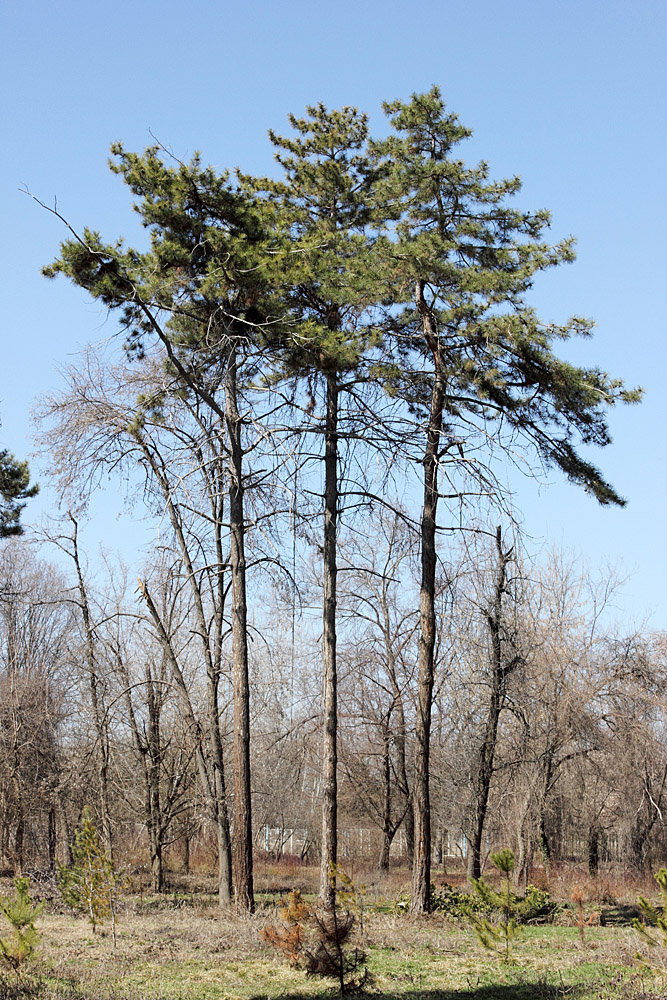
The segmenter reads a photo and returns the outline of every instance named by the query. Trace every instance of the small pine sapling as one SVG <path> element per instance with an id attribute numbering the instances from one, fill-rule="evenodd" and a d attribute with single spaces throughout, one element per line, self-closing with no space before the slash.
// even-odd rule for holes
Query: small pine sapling
<path id="1" fill-rule="evenodd" d="M 489 908 L 501 911 L 501 918 L 498 924 L 491 923 L 488 919 L 477 914 L 471 909 L 468 915 L 468 919 L 481 945 L 488 950 L 500 955 L 504 961 L 509 961 L 511 941 L 518 935 L 520 929 L 514 915 L 516 900 L 510 885 L 510 876 L 514 868 L 514 856 L 512 850 L 504 849 L 490 855 L 492 863 L 504 876 L 504 885 L 501 891 L 497 891 L 481 878 L 472 880 L 473 891 Z"/>
<path id="2" fill-rule="evenodd" d="M 281 900 L 278 909 L 281 925 L 272 924 L 265 927 L 260 933 L 261 937 L 269 944 L 281 951 L 292 965 L 299 966 L 301 959 L 305 936 L 305 926 L 310 916 L 310 907 L 303 899 L 300 890 L 291 891 L 286 899 Z"/>
<path id="3" fill-rule="evenodd" d="M 72 847 L 74 864 L 70 869 L 57 862 L 59 888 L 65 903 L 74 909 L 87 913 L 94 933 L 98 924 L 102 924 L 108 916 L 111 920 L 113 944 L 116 948 L 116 891 L 127 882 L 122 872 L 116 870 L 113 862 L 102 845 L 89 808 L 84 807 L 81 823 L 75 834 L 75 841 Z"/>
<path id="4" fill-rule="evenodd" d="M 332 866 L 331 879 L 337 881 L 335 894 L 336 904 L 332 909 L 319 908 L 306 903 L 298 890 L 291 893 L 278 907 L 282 925 L 269 925 L 260 933 L 264 940 L 281 951 L 292 965 L 304 969 L 308 974 L 338 979 L 341 996 L 361 985 L 358 980 L 350 979 L 365 963 L 366 953 L 357 947 L 349 948 L 353 929 L 358 921 L 361 926 L 363 915 L 363 887 L 359 891 L 348 876 L 338 868 Z"/>
<path id="5" fill-rule="evenodd" d="M 39 943 L 40 935 L 35 926 L 35 921 L 44 909 L 44 903 L 34 904 L 29 892 L 29 881 L 27 877 L 18 876 L 14 879 L 15 893 L 13 897 L 0 897 L 0 911 L 12 926 L 12 937 L 7 939 L 0 938 L 0 957 L 4 963 L 18 974 L 22 965 L 32 957 Z"/>
<path id="6" fill-rule="evenodd" d="M 634 929 L 638 932 L 643 942 L 653 948 L 660 947 L 667 948 L 667 869 L 662 867 L 654 876 L 660 891 L 660 904 L 654 907 L 645 897 L 639 896 L 638 905 L 642 914 L 642 920 L 635 918 L 633 922 Z M 667 968 L 661 967 L 657 970 L 666 973 Z M 636 956 L 642 961 L 641 956 Z M 643 964 L 648 965 L 645 961 Z"/>
<path id="7" fill-rule="evenodd" d="M 582 943 L 585 943 L 585 929 L 591 926 L 595 920 L 596 914 L 592 913 L 586 916 L 584 905 L 585 898 L 582 890 L 579 885 L 575 885 L 570 897 L 575 907 L 574 920 L 574 924 L 578 929 Z"/>

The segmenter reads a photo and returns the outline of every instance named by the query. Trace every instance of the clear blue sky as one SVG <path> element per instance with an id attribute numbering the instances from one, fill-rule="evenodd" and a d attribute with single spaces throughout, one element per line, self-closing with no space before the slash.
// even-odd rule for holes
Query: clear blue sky
<path id="1" fill-rule="evenodd" d="M 619 614 L 629 625 L 649 616 L 652 626 L 667 627 L 665 387 L 666 78 L 667 6 L 663 0 L 467 0 L 423 0 L 411 10 L 404 0 L 343 0 L 330 4 L 307 2 L 117 0 L 112 4 L 5 0 L 0 22 L 4 147 L 0 168 L 3 333 L 0 378 L 0 442 L 22 457 L 32 451 L 29 410 L 38 394 L 58 387 L 57 365 L 67 363 L 80 345 L 111 335 L 114 324 L 78 290 L 40 278 L 39 269 L 55 255 L 62 232 L 57 222 L 17 190 L 24 184 L 43 200 L 53 200 L 77 228 L 89 224 L 108 237 L 136 235 L 125 187 L 106 168 L 108 145 L 116 139 L 137 150 L 151 142 L 149 130 L 185 158 L 197 149 L 216 167 L 240 165 L 251 173 L 273 169 L 266 129 L 283 130 L 287 113 L 321 100 L 331 106 L 354 104 L 369 112 L 377 130 L 383 128 L 380 102 L 439 85 L 448 104 L 475 133 L 463 152 L 468 160 L 487 159 L 495 176 L 518 173 L 525 179 L 520 203 L 552 210 L 554 239 L 574 233 L 579 239 L 579 260 L 539 281 L 533 302 L 546 319 L 561 320 L 576 312 L 598 320 L 596 338 L 571 349 L 572 359 L 601 367 L 647 389 L 644 404 L 612 413 L 614 444 L 595 458 L 630 503 L 624 511 L 605 510 L 554 476 L 551 488 L 522 487 L 519 499 L 530 535 L 579 550 L 594 566 L 608 560 L 635 574 L 618 600 Z M 112 546 L 130 533 L 126 519 L 108 521 L 105 505 L 97 531 Z"/>

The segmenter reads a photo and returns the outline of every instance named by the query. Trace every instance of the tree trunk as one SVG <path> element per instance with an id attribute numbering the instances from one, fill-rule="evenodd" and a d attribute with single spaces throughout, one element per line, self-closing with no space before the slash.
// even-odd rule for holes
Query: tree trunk
<path id="1" fill-rule="evenodd" d="M 190 837 L 188 832 L 186 832 L 183 837 L 183 858 L 182 862 L 184 874 L 188 875 L 190 872 Z"/>
<path id="2" fill-rule="evenodd" d="M 596 825 L 592 825 L 589 829 L 588 834 L 587 852 L 588 858 L 588 874 L 592 877 L 596 877 L 599 872 L 600 829 Z"/>
<path id="3" fill-rule="evenodd" d="M 108 726 L 108 717 L 99 695 L 99 678 L 95 647 L 94 630 L 88 597 L 88 591 L 84 578 L 78 548 L 78 522 L 70 512 L 69 517 L 73 527 L 71 556 L 76 569 L 80 602 L 79 606 L 82 614 L 85 634 L 86 661 L 93 719 L 97 738 L 97 764 L 99 787 L 102 836 L 105 849 L 109 857 L 113 858 L 113 845 L 109 783 L 110 752 Z"/>
<path id="4" fill-rule="evenodd" d="M 51 873 L 55 872 L 56 864 L 57 827 L 56 822 L 56 814 L 55 807 L 51 805 L 48 815 L 48 858 L 49 870 Z"/>
<path id="5" fill-rule="evenodd" d="M 469 880 L 481 878 L 481 870 L 483 834 L 487 812 L 489 795 L 493 771 L 493 762 L 496 748 L 498 723 L 502 706 L 501 679 L 494 672 L 491 701 L 488 712 L 484 739 L 478 755 L 477 769 L 473 777 L 475 796 L 472 828 L 469 837 L 469 849 L 467 861 L 467 874 Z"/>
<path id="6" fill-rule="evenodd" d="M 254 912 L 250 755 L 250 698 L 248 664 L 247 620 L 244 501 L 242 474 L 243 454 L 241 436 L 241 419 L 238 411 L 236 354 L 233 348 L 228 359 L 226 375 L 226 418 L 229 448 L 230 557 L 232 580 L 232 646 L 233 668 L 234 732 L 233 766 L 234 778 L 234 883 L 236 907 L 248 912 Z"/>
<path id="7" fill-rule="evenodd" d="M 383 813 L 382 846 L 378 866 L 381 871 L 389 870 L 390 850 L 396 827 L 392 821 L 391 769 L 390 754 L 390 745 L 391 739 L 389 729 L 390 718 L 386 718 L 386 725 L 383 730 Z"/>
<path id="8" fill-rule="evenodd" d="M 484 827 L 486 818 L 496 749 L 499 719 L 505 703 L 506 679 L 518 664 L 518 657 L 514 654 L 508 659 L 503 649 L 502 632 L 503 598 L 507 588 L 507 566 L 511 558 L 512 550 L 503 551 L 501 527 L 497 527 L 496 534 L 497 567 L 492 606 L 485 615 L 490 638 L 491 651 L 490 676 L 490 696 L 483 740 L 477 756 L 476 770 L 472 777 L 475 794 L 472 828 L 469 839 L 469 850 L 467 862 L 467 873 L 470 880 L 480 878 Z"/>
<path id="9" fill-rule="evenodd" d="M 403 821 L 406 838 L 406 846 L 408 861 L 412 866 L 414 855 L 414 823 L 412 795 L 407 773 L 406 748 L 406 724 L 402 693 L 398 681 L 394 652 L 391 641 L 391 629 L 388 608 L 385 600 L 384 615 L 385 651 L 389 676 L 392 688 L 393 706 L 396 716 L 396 723 L 394 741 L 396 752 L 396 774 L 398 788 L 404 797 L 405 807 L 405 816 Z"/>
<path id="10" fill-rule="evenodd" d="M 183 716 L 195 741 L 195 760 L 200 783 L 210 815 L 215 824 L 218 847 L 218 879 L 220 908 L 226 908 L 232 903 L 232 888 L 231 843 L 226 798 L 223 751 L 220 733 L 218 695 L 219 677 L 211 660 L 207 660 L 207 741 L 194 712 L 185 680 L 168 631 L 146 585 L 140 578 L 138 583 L 166 656 L 170 664 Z"/>
<path id="11" fill-rule="evenodd" d="M 25 866 L 24 840 L 25 828 L 25 822 L 21 807 L 19 807 L 19 814 L 16 821 L 14 839 L 14 873 L 15 877 L 22 874 Z"/>
<path id="12" fill-rule="evenodd" d="M 438 465 L 445 396 L 445 383 L 441 371 L 440 357 L 434 319 L 424 299 L 424 281 L 418 281 L 416 287 L 416 303 L 422 319 L 423 331 L 434 358 L 435 373 L 432 391 L 424 461 L 424 497 L 421 530 L 421 574 L 419 659 L 418 672 L 418 699 L 415 736 L 415 769 L 413 786 L 414 836 L 414 854 L 410 911 L 414 913 L 427 913 L 430 908 L 431 847 L 429 772 L 431 715 L 434 680 L 434 659 L 436 635 L 435 599 L 436 557 L 436 521 L 438 497 Z"/>
<path id="13" fill-rule="evenodd" d="M 325 436 L 325 489 L 323 583 L 323 778 L 322 783 L 323 797 L 320 881 L 320 898 L 325 909 L 333 910 L 335 903 L 335 866 L 337 862 L 337 675 L 336 652 L 336 607 L 338 475 L 337 461 L 338 441 L 337 429 L 338 413 L 338 377 L 334 373 L 327 376 L 327 394 Z"/>

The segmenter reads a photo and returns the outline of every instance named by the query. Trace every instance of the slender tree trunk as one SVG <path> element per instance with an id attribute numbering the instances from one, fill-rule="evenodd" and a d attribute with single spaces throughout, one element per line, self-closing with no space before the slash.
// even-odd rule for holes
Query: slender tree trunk
<path id="1" fill-rule="evenodd" d="M 481 875 L 482 845 L 496 750 L 499 719 L 504 706 L 506 682 L 508 676 L 518 663 L 516 655 L 507 659 L 503 651 L 502 632 L 503 597 L 507 586 L 507 567 L 513 550 L 503 551 L 501 528 L 497 527 L 496 535 L 497 564 L 492 606 L 486 614 L 491 647 L 490 680 L 490 695 L 483 739 L 477 756 L 476 771 L 472 778 L 475 795 L 473 806 L 473 823 L 469 841 L 469 850 L 467 862 L 468 879 L 478 879 Z"/>
<path id="2" fill-rule="evenodd" d="M 553 854 L 547 830 L 546 815 L 547 799 L 552 782 L 553 770 L 553 757 L 552 752 L 548 750 L 546 756 L 545 766 L 539 803 L 538 832 L 538 846 L 545 866 L 549 867 L 553 858 Z"/>
<path id="3" fill-rule="evenodd" d="M 85 637 L 86 661 L 93 718 L 97 740 L 97 767 L 98 771 L 102 836 L 105 849 L 111 859 L 113 856 L 113 844 L 109 786 L 110 752 L 108 726 L 108 719 L 99 695 L 99 677 L 95 649 L 94 630 L 88 597 L 88 590 L 84 580 L 78 547 L 78 523 L 71 513 L 69 517 L 73 527 L 71 556 L 74 562 L 77 575 L 81 614 L 83 618 Z"/>
<path id="4" fill-rule="evenodd" d="M 230 559 L 232 579 L 232 637 L 233 659 L 234 737 L 233 759 L 234 763 L 234 888 L 237 907 L 248 912 L 254 912 L 252 842 L 250 751 L 250 697 L 248 663 L 247 620 L 244 499 L 242 475 L 242 462 L 241 419 L 238 411 L 236 354 L 233 348 L 228 361 L 226 375 L 226 418 L 229 448 Z"/>
<path id="5" fill-rule="evenodd" d="M 153 891 L 159 893 L 163 892 L 165 887 L 163 857 L 163 844 L 165 831 L 170 819 L 163 812 L 160 790 L 162 755 L 160 731 L 160 717 L 159 700 L 156 696 L 148 665 L 145 670 L 146 678 L 149 722 L 147 744 L 148 811 L 150 824 L 151 856 L 151 872 Z"/>
<path id="6" fill-rule="evenodd" d="M 60 838 L 61 842 L 64 846 L 65 858 L 64 860 L 67 867 L 72 867 L 74 863 L 72 848 L 73 837 L 68 818 L 66 808 L 65 798 L 60 788 L 57 793 L 57 814 L 60 826 Z"/>
<path id="7" fill-rule="evenodd" d="M 25 865 L 25 856 L 24 847 L 25 823 L 22 806 L 19 806 L 19 812 L 15 827 L 14 844 L 14 876 L 22 875 Z"/>
<path id="8" fill-rule="evenodd" d="M 587 851 L 588 859 L 588 874 L 592 877 L 597 877 L 599 870 L 600 831 L 599 827 L 595 823 L 589 828 L 588 835 Z"/>
<path id="9" fill-rule="evenodd" d="M 493 690 L 491 704 L 489 708 L 484 739 L 478 755 L 477 772 L 473 778 L 475 789 L 475 799 L 473 807 L 473 819 L 472 828 L 469 838 L 469 848 L 467 860 L 467 874 L 469 880 L 478 879 L 481 875 L 483 835 L 488 806 L 488 802 L 493 771 L 493 762 L 497 740 L 497 730 L 501 707 L 500 691 Z"/>
<path id="10" fill-rule="evenodd" d="M 190 872 L 190 836 L 188 832 L 185 832 L 183 836 L 183 858 L 182 862 L 184 874 L 188 875 Z"/>
<path id="11" fill-rule="evenodd" d="M 392 821 L 391 769 L 390 754 L 390 747 L 391 739 L 389 729 L 389 719 L 387 719 L 386 724 L 383 728 L 383 752 L 382 756 L 383 772 L 383 835 L 382 846 L 378 866 L 381 871 L 389 870 L 390 850 L 396 827 Z"/>
<path id="12" fill-rule="evenodd" d="M 394 740 L 396 751 L 396 774 L 398 788 L 404 797 L 405 807 L 405 816 L 403 821 L 406 838 L 406 846 L 409 863 L 413 864 L 414 852 L 414 820 L 412 798 L 412 793 L 407 772 L 406 747 L 406 724 L 402 693 L 398 681 L 394 652 L 391 641 L 391 629 L 387 604 L 385 600 L 383 609 L 384 617 L 385 647 L 387 667 L 392 688 L 393 706 L 396 716 L 396 723 Z"/>
<path id="13" fill-rule="evenodd" d="M 327 375 L 327 397 L 325 435 L 325 500 L 324 523 L 323 596 L 323 779 L 322 783 L 323 797 L 320 891 L 321 902 L 328 909 L 333 909 L 335 904 L 335 889 L 333 869 L 337 862 L 337 675 L 336 652 L 336 608 L 338 473 L 337 460 L 338 383 L 336 373 Z"/>
<path id="14" fill-rule="evenodd" d="M 430 743 L 436 633 L 435 600 L 436 554 L 436 521 L 438 497 L 438 464 L 445 397 L 445 383 L 442 374 L 434 319 L 424 299 L 424 281 L 418 281 L 416 288 L 416 304 L 421 316 L 424 333 L 434 358 L 435 372 L 430 407 L 424 463 L 424 495 L 421 531 L 421 573 L 418 684 L 418 699 L 415 736 L 413 796 L 414 824 L 414 853 L 410 910 L 414 913 L 427 913 L 430 907 L 431 852 L 430 803 L 429 777 Z"/>
<path id="15" fill-rule="evenodd" d="M 218 843 L 219 885 L 219 903 L 221 908 L 227 908 L 232 902 L 232 868 L 231 841 L 229 828 L 223 750 L 220 728 L 219 689 L 218 676 L 210 671 L 207 678 L 208 712 L 208 731 L 211 744 L 210 750 L 213 785 L 213 795 Z"/>
<path id="16" fill-rule="evenodd" d="M 223 754 L 219 725 L 218 690 L 218 678 L 210 663 L 207 663 L 208 734 L 209 742 L 204 739 L 202 728 L 194 713 L 186 683 L 169 635 L 146 585 L 139 579 L 139 585 L 163 648 L 171 667 L 184 718 L 195 741 L 195 760 L 200 783 L 211 817 L 215 823 L 218 847 L 218 883 L 220 908 L 226 908 L 231 904 L 232 894 L 231 842 L 226 797 Z"/>
<path id="17" fill-rule="evenodd" d="M 54 805 L 51 804 L 48 815 L 48 856 L 49 870 L 51 873 L 55 872 L 56 862 L 57 829 L 56 820 L 56 813 Z"/>

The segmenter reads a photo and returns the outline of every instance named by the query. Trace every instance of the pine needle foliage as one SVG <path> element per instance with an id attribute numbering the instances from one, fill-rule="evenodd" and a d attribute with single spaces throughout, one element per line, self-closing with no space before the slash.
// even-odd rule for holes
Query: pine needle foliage
<path id="1" fill-rule="evenodd" d="M 30 485 L 30 475 L 27 463 L 16 460 L 12 454 L 3 449 L 0 453 L 0 539 L 23 534 L 23 529 L 20 523 L 20 516 L 25 505 L 25 501 L 35 496 L 38 492 L 38 485 Z"/>
<path id="2" fill-rule="evenodd" d="M 64 902 L 73 909 L 87 913 L 94 933 L 97 926 L 110 917 L 114 947 L 116 946 L 116 891 L 127 882 L 123 873 L 116 870 L 113 861 L 103 847 L 89 808 L 85 806 L 80 825 L 75 834 L 75 841 L 71 848 L 75 864 L 70 868 L 57 863 L 59 888 Z"/>
<path id="3" fill-rule="evenodd" d="M 633 925 L 643 942 L 654 948 L 658 947 L 667 948 L 667 868 L 662 867 L 654 876 L 660 892 L 660 903 L 656 906 L 652 905 L 645 897 L 639 896 L 638 905 L 642 914 L 642 919 L 633 919 Z M 651 966 L 666 974 L 667 968 Z M 649 963 L 643 962 L 647 966 Z"/>
<path id="4" fill-rule="evenodd" d="M 0 897 L 0 911 L 12 927 L 12 935 L 8 938 L 0 938 L 0 957 L 7 966 L 18 973 L 22 965 L 32 957 L 40 941 L 40 935 L 34 923 L 44 909 L 44 903 L 34 904 L 29 892 L 29 878 L 22 876 L 14 878 L 15 894 L 11 897 Z"/>
<path id="5" fill-rule="evenodd" d="M 501 917 L 498 923 L 494 923 L 471 910 L 468 919 L 480 943 L 484 948 L 501 956 L 504 961 L 510 961 L 510 944 L 520 931 L 515 912 L 517 899 L 510 886 L 510 877 L 514 867 L 514 856 L 512 850 L 504 849 L 490 855 L 492 863 L 504 876 L 502 889 L 497 891 L 481 878 L 472 880 L 473 891 L 485 905 L 492 909 L 500 911 Z"/>
<path id="6" fill-rule="evenodd" d="M 280 924 L 269 925 L 260 932 L 263 939 L 281 952 L 294 967 L 303 969 L 309 974 L 338 980 L 340 994 L 344 995 L 358 988 L 361 980 L 355 976 L 365 965 L 366 953 L 357 946 L 352 946 L 352 933 L 358 923 L 361 927 L 363 916 L 363 888 L 359 891 L 348 876 L 336 866 L 335 877 L 341 881 L 341 887 L 336 889 L 336 904 L 331 910 L 308 904 L 297 889 L 293 891 L 278 905 Z"/>

